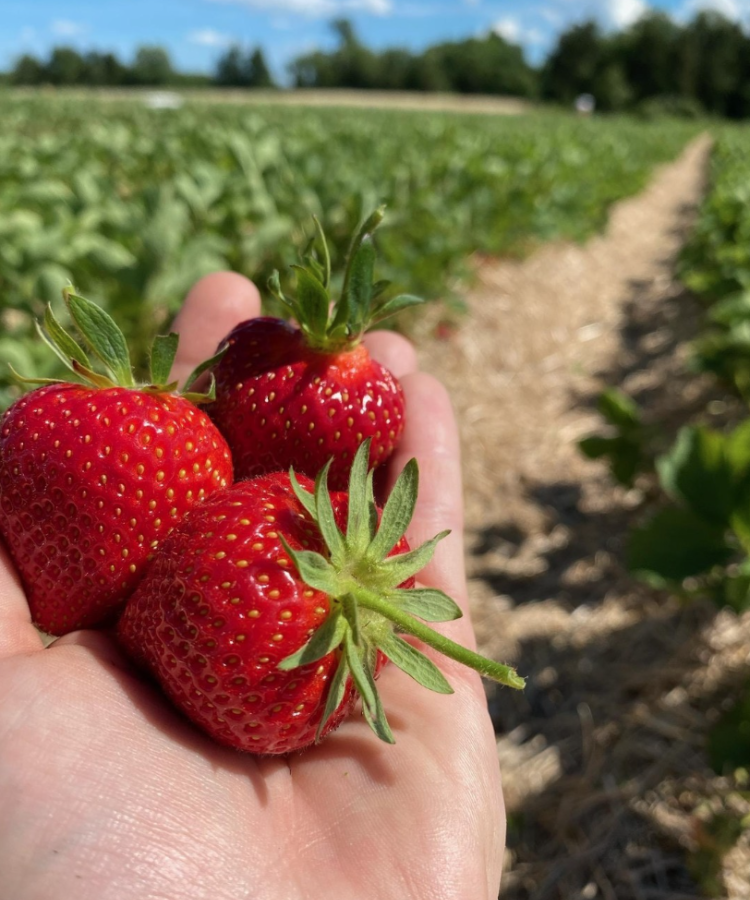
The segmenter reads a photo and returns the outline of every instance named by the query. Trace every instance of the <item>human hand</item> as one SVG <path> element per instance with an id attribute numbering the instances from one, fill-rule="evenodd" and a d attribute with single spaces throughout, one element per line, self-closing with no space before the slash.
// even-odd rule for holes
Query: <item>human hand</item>
<path id="1" fill-rule="evenodd" d="M 82 630 L 62 637 L 45 649 L 30 620 L 28 605 L 8 557 L 0 545 L 0 882 L 0 900 L 320 900 L 364 900 L 380 897 L 456 900 L 493 900 L 497 896 L 504 839 L 504 815 L 494 738 L 479 675 L 446 658 L 436 660 L 456 691 L 448 696 L 427 692 L 394 666 L 386 667 L 379 681 L 380 694 L 396 739 L 394 747 L 379 743 L 362 717 L 353 717 L 319 746 L 286 758 L 256 758 L 219 747 L 184 720 L 122 656 L 109 633 Z M 457 431 L 446 392 L 432 377 L 416 371 L 416 356 L 407 341 L 395 334 L 375 333 L 366 338 L 372 354 L 400 378 L 407 398 L 408 420 L 402 443 L 388 466 L 390 483 L 409 458 L 418 457 L 422 490 L 408 537 L 414 546 L 446 528 L 453 529 L 419 579 L 448 593 L 468 613 L 462 542 L 462 505 Z M 184 377 L 237 322 L 259 314 L 258 292 L 242 277 L 223 272 L 203 279 L 190 294 L 174 326 L 182 335 L 176 377 Z M 468 616 L 437 628 L 470 648 L 474 640 Z"/>

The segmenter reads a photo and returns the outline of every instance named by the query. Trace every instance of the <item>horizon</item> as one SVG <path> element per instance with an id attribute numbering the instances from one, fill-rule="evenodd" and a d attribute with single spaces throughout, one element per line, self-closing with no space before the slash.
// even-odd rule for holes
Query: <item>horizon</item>
<path id="1" fill-rule="evenodd" d="M 7 72 L 24 53 L 46 59 L 54 46 L 68 46 L 81 52 L 112 52 L 125 62 L 130 61 L 139 45 L 159 45 L 167 50 L 176 70 L 210 75 L 220 57 L 231 45 L 260 46 L 276 79 L 284 83 L 287 65 L 297 57 L 315 50 L 330 51 L 338 43 L 329 25 L 334 18 L 349 18 L 361 42 L 374 51 L 401 46 L 415 53 L 437 43 L 484 36 L 494 31 L 511 43 L 522 46 L 526 59 L 534 66 L 544 61 L 560 33 L 576 23 L 593 19 L 605 30 L 618 30 L 635 22 L 642 14 L 653 10 L 667 13 L 677 21 L 686 21 L 703 9 L 711 9 L 745 25 L 750 13 L 750 0 L 660 0 L 651 4 L 640 0 L 548 0 L 526 7 L 518 0 L 408 0 L 238 0 L 164 0 L 156 7 L 152 0 L 133 0 L 127 5 L 105 5 L 94 0 L 38 0 L 32 5 L 14 0 L 2 0 L 6 26 L 0 40 L 0 70 Z"/>

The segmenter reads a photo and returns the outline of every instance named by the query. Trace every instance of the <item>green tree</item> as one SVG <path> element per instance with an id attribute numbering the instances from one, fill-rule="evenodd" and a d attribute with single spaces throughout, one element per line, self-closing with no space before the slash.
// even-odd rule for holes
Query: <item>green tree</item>
<path id="1" fill-rule="evenodd" d="M 649 97 L 677 95 L 680 91 L 679 76 L 679 49 L 682 30 L 668 15 L 660 12 L 652 12 L 644 16 L 622 34 L 617 41 L 620 60 L 634 100 L 638 101 Z"/>
<path id="2" fill-rule="evenodd" d="M 710 11 L 699 13 L 684 30 L 680 44 L 679 63 L 681 78 L 681 93 L 698 100 L 707 110 L 721 115 L 734 114 L 747 114 L 748 109 L 741 110 L 742 99 L 747 93 L 748 59 L 749 43 L 740 26 L 718 13 Z"/>
<path id="3" fill-rule="evenodd" d="M 15 85 L 38 85 L 44 81 L 45 73 L 45 68 L 43 64 L 33 56 L 25 54 L 16 61 L 15 65 L 10 74 L 10 82 Z"/>
<path id="4" fill-rule="evenodd" d="M 244 68 L 244 55 L 240 45 L 234 44 L 220 57 L 217 64 L 215 80 L 220 85 L 228 87 L 238 87 L 243 85 L 245 73 Z"/>
<path id="5" fill-rule="evenodd" d="M 590 93 L 598 99 L 597 77 L 608 62 L 609 50 L 606 39 L 595 22 L 591 21 L 572 27 L 560 35 L 556 46 L 544 64 L 541 76 L 543 97 L 570 105 L 580 93 Z"/>
<path id="6" fill-rule="evenodd" d="M 86 82 L 86 65 L 82 56 L 74 49 L 67 47 L 54 47 L 44 70 L 44 80 L 54 85 L 69 86 Z"/>
<path id="7" fill-rule="evenodd" d="M 435 57 L 448 85 L 449 89 L 462 93 L 503 94 L 529 97 L 536 91 L 535 74 L 524 58 L 521 48 L 508 42 L 496 33 L 490 33 L 487 37 L 469 39 L 464 41 L 445 43 L 432 48 L 427 53 Z"/>
<path id="8" fill-rule="evenodd" d="M 125 83 L 127 75 L 127 69 L 117 58 L 113 53 L 89 52 L 84 58 L 85 75 L 84 77 L 87 84 L 98 86 L 117 86 Z"/>
<path id="9" fill-rule="evenodd" d="M 246 80 L 249 87 L 258 88 L 270 88 L 275 86 L 274 81 L 272 77 L 261 48 L 257 46 L 249 55 L 245 69 Z"/>
<path id="10" fill-rule="evenodd" d="M 132 69 L 132 80 L 138 85 L 159 86 L 167 85 L 175 78 L 168 52 L 164 48 L 157 46 L 142 46 L 137 50 Z"/>

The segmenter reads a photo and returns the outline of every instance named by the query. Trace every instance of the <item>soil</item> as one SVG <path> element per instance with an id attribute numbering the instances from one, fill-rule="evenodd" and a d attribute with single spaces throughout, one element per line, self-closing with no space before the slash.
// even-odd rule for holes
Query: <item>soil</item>
<path id="1" fill-rule="evenodd" d="M 627 490 L 613 486 L 605 464 L 584 459 L 576 441 L 602 426 L 594 404 L 604 386 L 617 385 L 641 402 L 646 418 L 671 432 L 696 417 L 720 426 L 741 413 L 712 380 L 689 372 L 690 342 L 700 327 L 701 309 L 675 278 L 675 263 L 703 194 L 710 140 L 704 136 L 689 145 L 679 159 L 657 171 L 647 191 L 614 207 L 607 232 L 583 245 L 549 244 L 523 261 L 477 260 L 477 283 L 466 299 L 468 314 L 453 321 L 440 320 L 437 311 L 416 336 L 423 367 L 439 376 L 451 391 L 460 424 L 464 451 L 468 562 L 475 625 L 483 652 L 516 665 L 529 682 L 524 692 L 487 688 L 510 819 L 502 900 L 687 900 L 694 897 L 750 897 L 750 829 L 725 845 L 711 836 L 723 822 L 738 823 L 750 807 L 732 781 L 717 776 L 709 766 L 705 749 L 708 730 L 750 675 L 750 621 L 706 602 L 684 603 L 632 580 L 622 562 L 628 528 L 643 515 L 649 484 Z"/>

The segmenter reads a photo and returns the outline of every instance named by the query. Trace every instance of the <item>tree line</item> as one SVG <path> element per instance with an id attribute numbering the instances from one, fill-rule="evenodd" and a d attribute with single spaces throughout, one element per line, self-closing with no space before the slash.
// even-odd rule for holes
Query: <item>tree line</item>
<path id="1" fill-rule="evenodd" d="M 187 73 L 176 70 L 167 50 L 159 46 L 143 46 L 137 49 L 131 63 L 124 63 L 113 53 L 96 51 L 81 53 L 71 47 L 54 47 L 46 59 L 40 59 L 28 53 L 20 57 L 4 80 L 12 85 L 25 86 L 53 85 L 58 86 L 132 87 L 226 86 L 256 88 L 272 87 L 274 83 L 260 47 L 246 50 L 238 45 L 231 48 L 220 58 L 214 74 Z"/>
<path id="2" fill-rule="evenodd" d="M 360 40 L 350 22 L 342 19 L 331 23 L 338 42 L 331 52 L 316 51 L 296 58 L 288 67 L 290 81 L 297 88 L 340 88 L 455 92 L 505 95 L 570 105 L 579 94 L 593 94 L 597 108 L 606 111 L 652 110 L 687 115 L 707 113 L 736 118 L 750 117 L 750 38 L 737 23 L 714 11 L 701 11 L 685 24 L 677 23 L 664 13 L 651 11 L 629 27 L 618 32 L 605 32 L 593 21 L 573 25 L 561 34 L 545 62 L 536 68 L 528 63 L 521 48 L 497 34 L 434 45 L 419 53 L 397 48 L 374 52 Z M 188 74 L 175 71 L 167 51 L 160 47 L 141 47 L 130 64 L 123 63 L 110 53 L 80 53 L 69 47 L 56 47 L 45 61 L 26 54 L 19 59 L 5 80 L 16 85 L 176 86 L 205 85 L 244 88 L 276 87 L 260 47 L 248 48 L 237 44 L 223 52 L 212 75 Z"/>

